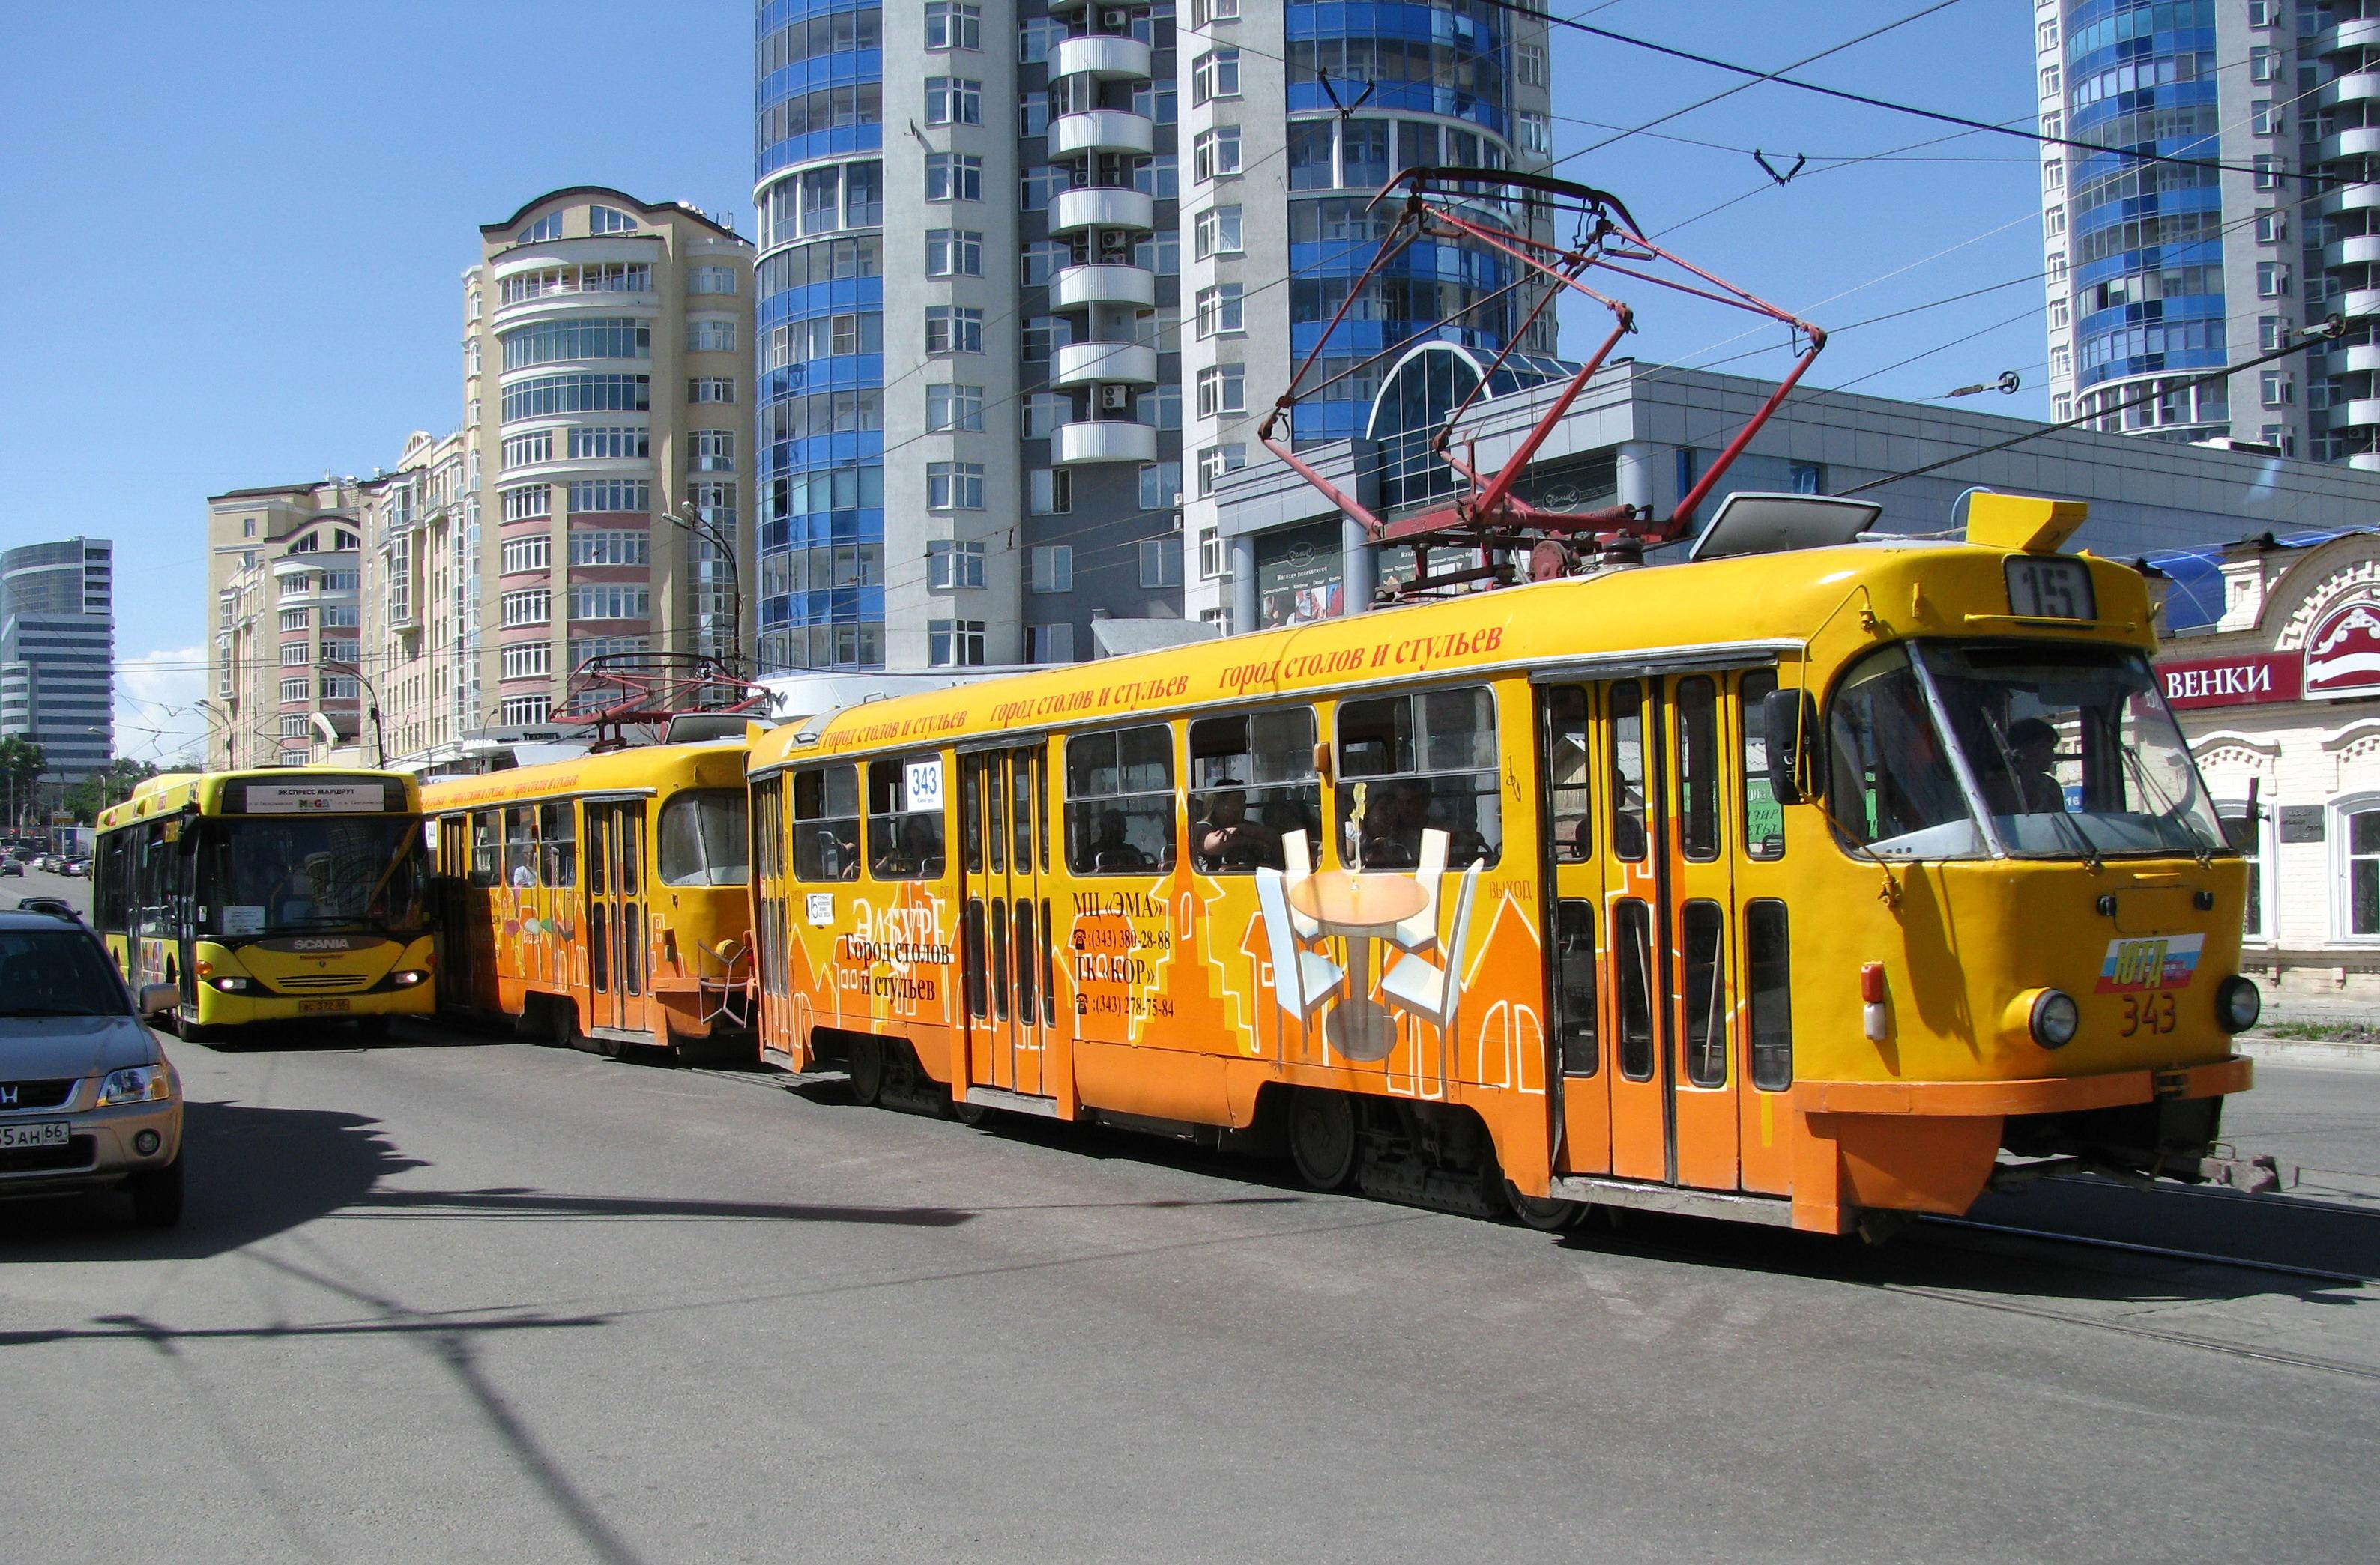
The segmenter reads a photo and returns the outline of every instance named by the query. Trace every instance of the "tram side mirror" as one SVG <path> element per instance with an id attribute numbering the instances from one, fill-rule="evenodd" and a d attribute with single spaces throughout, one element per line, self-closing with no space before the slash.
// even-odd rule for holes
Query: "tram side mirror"
<path id="1" fill-rule="evenodd" d="M 1815 698 L 1805 689 L 1778 689 L 1764 697 L 1762 710 L 1767 776 L 1774 799 L 1780 805 L 1803 802 L 1816 795 L 1818 717 Z"/>

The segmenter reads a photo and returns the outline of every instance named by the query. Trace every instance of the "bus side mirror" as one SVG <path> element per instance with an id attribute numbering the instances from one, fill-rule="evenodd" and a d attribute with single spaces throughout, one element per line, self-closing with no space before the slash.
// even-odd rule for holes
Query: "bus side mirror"
<path id="1" fill-rule="evenodd" d="M 1779 805 L 1803 802 L 1817 794 L 1818 715 L 1815 698 L 1805 689 L 1779 689 L 1765 696 L 1762 710 L 1767 775 L 1773 797 Z"/>
<path id="2" fill-rule="evenodd" d="M 175 1012 L 181 999 L 178 987 L 174 984 L 158 983 L 142 986 L 140 991 L 140 1008 L 143 1018 L 158 1016 Z"/>

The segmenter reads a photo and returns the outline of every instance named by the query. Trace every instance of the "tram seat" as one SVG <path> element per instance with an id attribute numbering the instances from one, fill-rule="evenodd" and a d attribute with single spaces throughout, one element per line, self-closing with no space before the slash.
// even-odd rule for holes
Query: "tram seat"
<path id="1" fill-rule="evenodd" d="M 1433 1024 L 1444 1037 L 1451 1037 L 1461 997 L 1459 965 L 1482 864 L 1476 861 L 1464 869 L 1441 966 L 1412 953 L 1400 957 L 1379 979 L 1378 989 L 1386 1003 Z"/>
<path id="2" fill-rule="evenodd" d="M 1284 896 L 1312 874 L 1311 846 L 1306 832 L 1301 829 L 1283 833 L 1281 840 L 1284 857 Z M 1293 904 L 1287 915 L 1299 940 L 1311 941 L 1320 939 L 1321 927 L 1318 921 L 1297 912 Z"/>
<path id="3" fill-rule="evenodd" d="M 1414 878 L 1421 883 L 1427 899 L 1422 910 L 1399 923 L 1388 938 L 1390 943 L 1408 953 L 1428 951 L 1436 948 L 1441 886 L 1449 855 L 1451 834 L 1440 829 L 1426 829 L 1422 833 Z"/>
<path id="4" fill-rule="evenodd" d="M 1273 973 L 1276 996 L 1282 1008 L 1304 1023 L 1336 991 L 1346 977 L 1343 968 L 1318 953 L 1302 949 L 1293 927 L 1282 872 L 1264 866 L 1254 872 Z"/>

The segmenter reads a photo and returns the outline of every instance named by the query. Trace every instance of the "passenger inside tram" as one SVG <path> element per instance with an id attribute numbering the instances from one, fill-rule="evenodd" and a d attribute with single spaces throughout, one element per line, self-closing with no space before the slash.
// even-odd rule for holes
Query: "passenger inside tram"
<path id="1" fill-rule="evenodd" d="M 1143 867 L 1150 863 L 1148 855 L 1127 840 L 1127 821 L 1122 810 L 1108 808 L 1099 813 L 1098 834 L 1090 845 L 1089 855 L 1093 867 L 1099 870 Z"/>
<path id="2" fill-rule="evenodd" d="M 1246 795 L 1233 780 L 1223 778 L 1220 791 L 1205 796 L 1201 818 L 1195 829 L 1197 867 L 1204 872 L 1222 868 L 1239 869 L 1258 867 L 1283 867 L 1283 854 L 1279 833 L 1267 826 L 1246 820 Z"/>

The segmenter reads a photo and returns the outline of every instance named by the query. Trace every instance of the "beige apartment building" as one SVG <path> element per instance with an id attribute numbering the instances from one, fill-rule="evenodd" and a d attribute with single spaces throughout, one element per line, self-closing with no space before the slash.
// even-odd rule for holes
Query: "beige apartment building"
<path id="1" fill-rule="evenodd" d="M 381 716 L 377 737 L 391 758 L 420 756 L 457 743 L 463 734 L 482 726 L 478 498 L 470 490 L 464 436 L 457 431 L 439 440 L 419 431 L 408 438 L 395 467 L 358 484 L 363 497 L 363 673 L 368 718 L 374 707 Z M 369 731 L 358 735 L 368 760 L 376 736 Z"/>
<path id="2" fill-rule="evenodd" d="M 359 673 L 362 588 L 361 492 L 352 480 L 326 478 L 322 481 L 229 491 L 208 500 L 208 595 L 212 607 L 208 684 L 208 763 L 211 768 L 306 763 L 357 741 L 364 717 Z"/>

